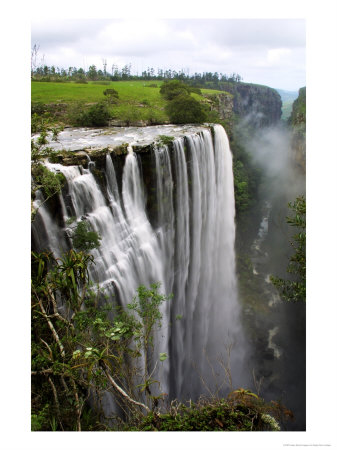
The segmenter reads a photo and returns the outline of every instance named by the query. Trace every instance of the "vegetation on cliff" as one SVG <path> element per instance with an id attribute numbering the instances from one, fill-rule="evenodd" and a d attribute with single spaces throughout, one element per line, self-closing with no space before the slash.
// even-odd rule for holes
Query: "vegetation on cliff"
<path id="1" fill-rule="evenodd" d="M 207 119 L 207 108 L 190 95 L 193 92 L 201 94 L 200 89 L 192 88 L 177 80 L 170 81 L 164 82 L 160 90 L 161 95 L 168 101 L 166 108 L 170 121 L 170 122 L 178 124 L 191 123 L 204 123 Z"/>
<path id="2" fill-rule="evenodd" d="M 140 286 L 135 297 L 126 309 L 106 304 L 104 300 L 104 291 L 90 283 L 88 272 L 89 265 L 94 264 L 94 258 L 85 251 L 70 250 L 56 260 L 49 252 L 32 253 L 32 431 L 70 431 L 119 430 L 206 431 L 281 430 L 274 416 L 280 421 L 288 414 L 281 404 L 264 402 L 262 398 L 248 390 L 240 389 L 231 392 L 226 399 L 214 397 L 185 405 L 178 400 L 167 402 L 165 393 L 161 391 L 159 381 L 152 377 L 157 366 L 164 364 L 168 356 L 166 353 L 155 354 L 154 332 L 161 327 L 160 305 L 169 298 L 159 293 L 159 284 L 153 284 L 148 288 Z M 115 415 L 107 417 L 101 402 L 108 391 L 113 395 L 117 407 Z M 98 237 L 86 236 L 85 243 L 92 242 L 88 248 L 97 247 Z M 82 237 L 87 231 L 81 230 Z"/>
<path id="3" fill-rule="evenodd" d="M 294 101 L 291 114 L 289 119 L 289 123 L 293 126 L 301 125 L 306 123 L 306 87 L 304 87 L 299 90 L 298 98 Z"/>
<path id="4" fill-rule="evenodd" d="M 291 144 L 293 157 L 296 164 L 299 169 L 302 173 L 305 173 L 306 159 L 306 88 L 304 87 L 299 90 L 298 98 L 294 101 L 292 111 L 290 116 L 288 122 L 291 128 L 292 132 Z"/>
<path id="5" fill-rule="evenodd" d="M 291 243 L 294 252 L 290 258 L 287 270 L 291 277 L 290 279 L 285 279 L 278 277 L 271 277 L 272 282 L 278 289 L 283 299 L 287 301 L 297 302 L 298 301 L 306 301 L 306 202 L 304 196 L 300 196 L 292 203 L 288 205 L 292 212 L 291 216 L 287 217 L 287 222 L 291 227 L 295 227 L 297 231 L 293 236 Z"/>
<path id="6" fill-rule="evenodd" d="M 104 126 L 108 124 L 119 126 L 126 126 L 131 125 L 140 126 L 170 123 L 169 111 L 165 108 L 170 101 L 159 93 L 163 82 L 154 84 L 137 81 L 123 81 L 115 82 L 111 81 L 103 85 L 92 82 L 83 85 L 74 82 L 62 83 L 56 83 L 32 82 L 32 113 L 57 123 L 70 126 Z M 193 103 L 205 104 L 204 109 L 209 110 L 208 102 L 205 102 L 203 95 L 215 91 L 192 89 L 181 83 L 185 88 L 184 92 L 188 93 L 195 101 Z M 100 107 L 104 113 L 104 119 L 97 122 L 98 111 Z M 112 90 L 118 93 L 112 96 L 105 94 L 107 90 Z M 197 119 L 203 122 L 204 116 Z M 103 113 L 98 115 L 102 117 Z"/>

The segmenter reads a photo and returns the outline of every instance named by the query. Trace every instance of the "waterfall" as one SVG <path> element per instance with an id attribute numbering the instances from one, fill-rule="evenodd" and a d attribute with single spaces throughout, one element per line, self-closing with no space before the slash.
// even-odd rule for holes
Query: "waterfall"
<path id="1" fill-rule="evenodd" d="M 214 125 L 213 134 L 208 129 L 175 139 L 172 146 L 158 145 L 153 147 L 152 169 L 155 174 L 155 186 L 148 187 L 142 176 L 142 158 L 130 149 L 125 158 L 122 175 L 116 176 L 114 158 L 107 154 L 104 172 L 105 182 L 99 184 L 93 173 L 93 162 L 88 169 L 75 166 L 66 167 L 59 164 L 47 164 L 50 170 L 62 172 L 66 179 L 66 187 L 60 197 L 59 219 L 57 224 L 44 204 L 39 208 L 36 221 L 33 225 L 33 239 L 36 251 L 47 247 L 57 253 L 55 235 L 59 240 L 61 249 L 70 244 L 67 235 L 67 220 L 72 217 L 79 221 L 85 218 L 102 239 L 100 247 L 92 251 L 96 263 L 89 269 L 92 280 L 100 285 L 111 298 L 116 298 L 123 307 L 131 302 L 139 285 L 161 282 L 161 292 L 167 295 L 173 294 L 172 300 L 162 305 L 163 323 L 157 338 L 156 352 L 167 352 L 168 358 L 163 365 L 164 369 L 160 374 L 162 390 L 179 399 L 196 398 L 204 391 L 204 382 L 211 389 L 216 383 L 210 374 L 209 360 L 225 353 L 226 343 L 235 341 L 231 365 L 234 382 L 241 384 L 242 357 L 242 333 L 240 327 L 235 270 L 235 214 L 232 158 L 226 133 L 220 125 Z M 149 188 L 155 193 L 156 217 L 150 217 L 146 205 Z M 42 240 L 37 239 L 37 224 L 43 224 L 47 236 Z"/>

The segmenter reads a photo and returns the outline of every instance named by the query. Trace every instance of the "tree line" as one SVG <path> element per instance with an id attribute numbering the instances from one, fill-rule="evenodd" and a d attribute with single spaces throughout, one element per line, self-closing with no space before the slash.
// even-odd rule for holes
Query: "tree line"
<path id="1" fill-rule="evenodd" d="M 91 81 L 113 81 L 142 80 L 146 81 L 153 80 L 161 81 L 166 80 L 180 80 L 196 86 L 203 86 L 208 83 L 233 82 L 238 83 L 244 80 L 238 73 L 226 74 L 215 72 L 207 72 L 190 74 L 188 69 L 183 69 L 178 71 L 169 69 L 165 70 L 158 68 L 149 67 L 140 74 L 135 74 L 130 63 L 120 67 L 116 64 L 111 64 L 111 70 L 108 66 L 106 59 L 102 59 L 102 69 L 98 69 L 96 65 L 90 65 L 88 70 L 72 66 L 67 69 L 44 64 L 43 59 L 38 63 L 38 55 L 39 47 L 35 44 L 31 52 L 31 76 L 33 80 L 40 81 L 76 81 L 80 82 Z"/>

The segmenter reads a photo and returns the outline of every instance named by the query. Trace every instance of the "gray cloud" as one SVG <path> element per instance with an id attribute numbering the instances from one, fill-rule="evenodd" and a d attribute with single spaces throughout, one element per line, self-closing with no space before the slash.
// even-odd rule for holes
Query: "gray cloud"
<path id="1" fill-rule="evenodd" d="M 148 67 L 179 70 L 188 68 L 190 73 L 207 71 L 227 73 L 235 72 L 240 74 L 246 82 L 253 82 L 285 89 L 296 90 L 305 84 L 305 21 L 296 19 L 205 19 L 125 20 L 121 19 L 93 20 L 53 20 L 33 22 L 32 29 L 32 45 L 36 44 L 40 45 L 40 53 L 45 56 L 44 62 L 49 65 L 53 64 L 60 67 L 79 66 L 94 64 L 101 68 L 103 58 L 107 60 L 109 68 L 113 63 L 120 65 L 131 63 L 133 70 L 140 72 Z"/>

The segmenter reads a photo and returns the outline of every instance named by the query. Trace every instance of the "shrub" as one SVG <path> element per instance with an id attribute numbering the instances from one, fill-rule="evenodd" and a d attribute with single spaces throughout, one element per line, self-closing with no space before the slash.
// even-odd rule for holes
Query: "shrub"
<path id="1" fill-rule="evenodd" d="M 74 232 L 72 239 L 73 239 L 73 244 L 74 248 L 78 251 L 82 251 L 87 252 L 95 248 L 99 248 L 101 238 L 98 233 L 90 230 L 89 225 L 86 221 L 80 221 L 77 225 Z"/>
<path id="2" fill-rule="evenodd" d="M 171 100 L 178 96 L 183 95 L 181 94 L 188 95 L 190 92 L 190 88 L 179 80 L 174 80 L 170 81 L 165 81 L 162 85 L 160 89 L 160 92 L 166 100 Z"/>
<path id="3" fill-rule="evenodd" d="M 41 189 L 46 197 L 49 198 L 60 191 L 65 181 L 64 175 L 60 173 L 55 173 L 47 169 L 48 168 L 41 164 L 35 164 L 32 168 L 32 172 L 33 180 L 32 184 L 33 192 L 35 193 L 37 189 Z"/>
<path id="4" fill-rule="evenodd" d="M 188 95 L 180 95 L 172 99 L 166 107 L 166 110 L 172 123 L 182 124 L 185 123 L 202 123 L 206 121 L 207 115 L 203 106 L 196 100 Z"/>
<path id="5" fill-rule="evenodd" d="M 100 126 L 106 126 L 110 118 L 110 114 L 107 107 L 104 103 L 97 103 L 89 108 L 86 112 L 81 109 L 75 111 L 73 119 L 76 125 L 83 126 L 91 127 Z"/>
<path id="6" fill-rule="evenodd" d="M 193 93 L 197 94 L 201 96 L 202 94 L 201 89 L 197 87 L 189 87 L 189 91 L 192 93 Z"/>
<path id="7" fill-rule="evenodd" d="M 175 138 L 173 136 L 159 135 L 158 137 L 158 141 L 163 145 L 168 145 L 172 142 L 173 142 Z"/>
<path id="8" fill-rule="evenodd" d="M 119 97 L 118 91 L 112 88 L 108 88 L 110 89 L 106 89 L 103 91 L 103 95 L 106 96 L 109 103 L 115 103 L 116 101 Z"/>
<path id="9" fill-rule="evenodd" d="M 44 114 L 47 110 L 47 105 L 46 105 L 41 102 L 32 102 L 31 105 L 31 113 L 32 117 L 34 114 L 40 115 Z"/>
<path id="10" fill-rule="evenodd" d="M 129 426 L 125 425 L 125 430 L 137 431 L 280 431 L 280 427 L 274 417 L 263 412 L 267 406 L 263 401 L 255 403 L 248 404 L 244 401 L 234 405 L 224 399 L 214 400 L 209 400 L 205 399 L 196 403 L 190 402 L 189 406 L 182 404 L 175 405 L 168 412 L 161 414 L 152 412 L 145 417 L 137 424 Z"/>

